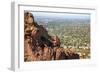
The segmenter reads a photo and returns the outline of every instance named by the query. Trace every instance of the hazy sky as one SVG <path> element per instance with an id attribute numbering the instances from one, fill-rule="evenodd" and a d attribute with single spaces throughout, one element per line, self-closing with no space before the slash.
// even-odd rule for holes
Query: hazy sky
<path id="1" fill-rule="evenodd" d="M 51 12 L 53 13 L 49 12 L 30 12 L 32 13 L 34 17 L 49 17 L 47 18 L 51 17 L 56 18 L 54 17 L 59 18 L 63 18 L 61 17 L 66 18 L 73 18 L 86 19 L 90 19 L 90 14 L 81 14 L 69 13 L 55 13 Z"/>

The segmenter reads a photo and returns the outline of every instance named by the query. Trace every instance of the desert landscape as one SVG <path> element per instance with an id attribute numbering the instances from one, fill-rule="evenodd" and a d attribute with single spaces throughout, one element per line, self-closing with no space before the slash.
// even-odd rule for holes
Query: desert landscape
<path id="1" fill-rule="evenodd" d="M 90 54 L 90 22 L 89 15 L 82 15 L 79 17 L 78 17 L 79 15 L 76 16 L 76 14 L 69 14 L 69 17 L 67 14 L 59 13 L 47 13 L 45 12 L 41 13 L 41 11 L 39 16 L 39 12 L 33 12 L 25 11 L 24 14 L 24 60 L 25 62 L 38 61 L 43 61 L 60 60 L 67 60 L 84 59 L 89 59 L 91 57 Z"/>

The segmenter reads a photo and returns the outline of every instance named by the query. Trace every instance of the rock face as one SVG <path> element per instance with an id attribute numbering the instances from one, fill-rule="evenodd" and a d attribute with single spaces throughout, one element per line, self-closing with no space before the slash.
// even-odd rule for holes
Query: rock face
<path id="1" fill-rule="evenodd" d="M 34 15 L 33 17 L 32 13 L 26 12 L 24 14 L 24 59 L 25 63 L 27 61 L 39 61 L 54 60 L 59 60 L 68 59 L 68 58 L 71 59 L 71 57 L 69 58 L 69 55 L 65 53 L 64 49 L 61 47 L 60 46 L 60 38 L 59 40 L 58 36 L 53 36 L 49 35 L 47 30 L 41 25 L 38 25 L 34 20 Z M 74 58 L 77 59 L 79 58 Z"/>

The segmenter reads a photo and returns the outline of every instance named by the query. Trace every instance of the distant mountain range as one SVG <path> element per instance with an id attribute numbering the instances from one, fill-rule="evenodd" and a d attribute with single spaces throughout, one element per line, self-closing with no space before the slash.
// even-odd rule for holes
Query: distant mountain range
<path id="1" fill-rule="evenodd" d="M 60 25 L 58 24 L 63 25 L 89 25 L 90 23 L 90 19 L 85 18 L 87 19 L 83 18 L 71 18 L 65 17 L 67 18 L 63 17 L 65 18 L 61 17 L 62 18 L 51 17 L 43 17 L 39 16 L 41 17 L 35 17 L 35 21 L 40 25 L 49 25 L 47 24 L 56 25 Z"/>

